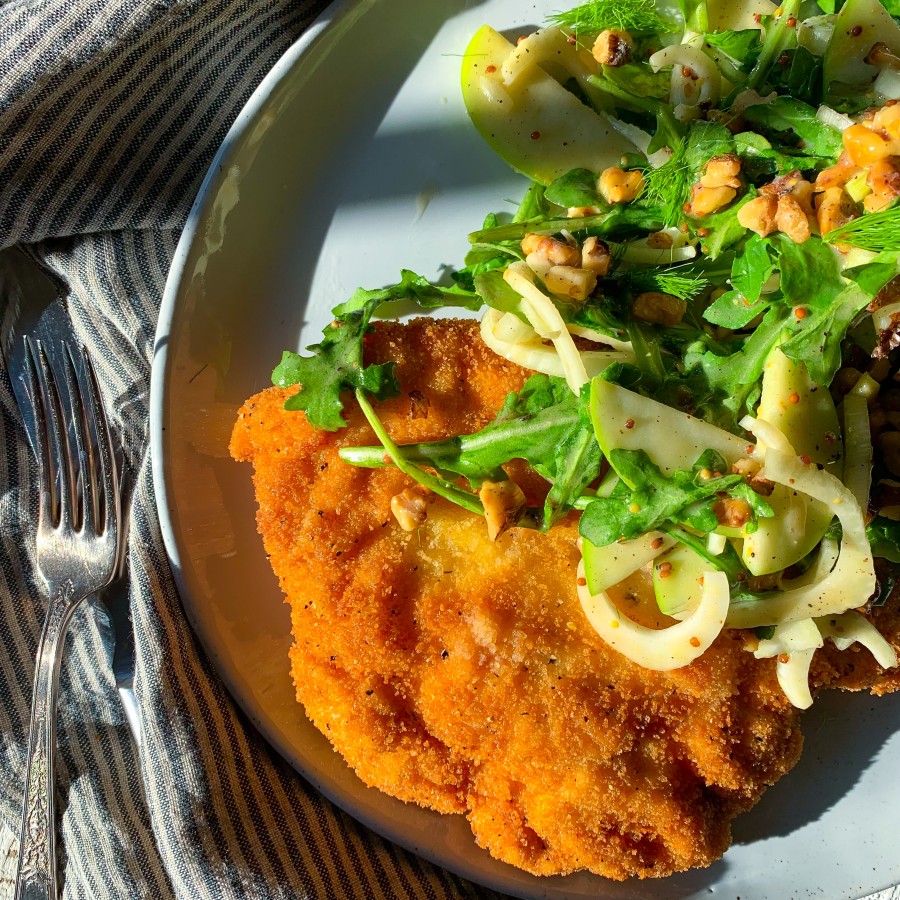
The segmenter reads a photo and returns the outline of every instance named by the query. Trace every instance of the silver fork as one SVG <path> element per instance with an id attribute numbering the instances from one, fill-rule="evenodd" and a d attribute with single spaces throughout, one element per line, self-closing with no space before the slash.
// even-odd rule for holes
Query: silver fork
<path id="1" fill-rule="evenodd" d="M 68 624 L 78 605 L 89 595 L 106 586 L 114 572 L 120 536 L 120 501 L 118 475 L 110 434 L 94 370 L 85 349 L 75 355 L 66 343 L 52 349 L 27 339 L 29 392 L 35 415 L 36 450 L 40 468 L 40 500 L 36 547 L 37 566 L 46 583 L 49 602 L 36 660 L 15 895 L 16 900 L 57 900 L 54 778 L 56 743 L 56 711 L 61 657 Z M 61 351 L 56 365 L 50 365 L 50 349 Z M 64 371 L 65 392 L 60 388 L 58 370 Z M 68 415 L 74 426 L 69 430 L 65 419 Z"/>

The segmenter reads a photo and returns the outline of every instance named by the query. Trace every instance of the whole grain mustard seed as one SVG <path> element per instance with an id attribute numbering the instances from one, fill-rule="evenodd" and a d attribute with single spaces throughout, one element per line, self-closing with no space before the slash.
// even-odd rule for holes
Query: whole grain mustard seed
<path id="1" fill-rule="evenodd" d="M 693 635 L 689 640 L 690 645 L 695 648 L 701 645 L 700 639 Z"/>
<path id="2" fill-rule="evenodd" d="M 673 567 L 670 562 L 664 562 L 657 567 L 657 571 L 661 579 L 667 578 L 671 576 Z"/>
<path id="3" fill-rule="evenodd" d="M 799 403 L 800 397 L 797 392 L 790 393 L 789 399 L 790 403 L 795 404 Z"/>

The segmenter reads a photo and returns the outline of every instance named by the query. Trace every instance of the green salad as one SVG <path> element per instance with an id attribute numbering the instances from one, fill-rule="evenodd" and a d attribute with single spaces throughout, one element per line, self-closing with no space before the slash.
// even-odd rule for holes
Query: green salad
<path id="1" fill-rule="evenodd" d="M 886 668 L 897 664 L 895 652 L 865 614 L 892 592 L 891 564 L 900 562 L 900 31 L 898 0 L 785 0 L 681 0 L 671 7 L 648 0 L 597 0 L 552 16 L 545 27 L 513 43 L 488 25 L 475 34 L 462 59 L 462 95 L 473 123 L 491 147 L 529 180 L 515 214 L 489 213 L 472 235 L 464 264 L 442 285 L 405 270 L 395 286 L 358 292 L 333 310 L 334 320 L 304 356 L 287 351 L 272 377 L 277 386 L 303 385 L 286 403 L 320 429 L 342 429 L 344 403 L 354 394 L 380 444 L 340 450 L 348 465 L 398 467 L 422 487 L 484 518 L 492 539 L 512 526 L 548 530 L 566 516 L 578 516 L 583 558 L 576 585 L 585 615 L 606 642 L 640 665 L 661 671 L 688 665 L 726 628 L 755 629 L 747 644 L 758 657 L 775 657 L 779 682 L 795 706 L 811 704 L 808 676 L 812 655 L 829 638 L 841 650 L 858 641 Z M 535 373 L 483 431 L 433 443 L 397 446 L 378 419 L 377 402 L 399 392 L 392 364 L 363 365 L 363 338 L 384 303 L 409 300 L 426 310 L 482 310 L 480 335 L 491 351 Z M 655 601 L 672 623 L 663 629 L 644 628 L 619 611 L 608 591 L 643 567 L 652 567 Z M 523 459 L 550 484 L 543 506 L 532 508 L 503 466 Z M 422 523 L 427 504 L 397 502 L 394 515 L 410 531 Z"/>

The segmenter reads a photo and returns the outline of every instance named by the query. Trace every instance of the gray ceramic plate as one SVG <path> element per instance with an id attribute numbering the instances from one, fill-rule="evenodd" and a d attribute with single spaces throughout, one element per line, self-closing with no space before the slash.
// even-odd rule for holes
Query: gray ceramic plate
<path id="1" fill-rule="evenodd" d="M 484 21 L 515 33 L 541 21 L 561 0 L 529 4 L 513 0 L 363 0 L 336 4 L 277 64 L 233 125 L 208 175 L 177 250 L 160 315 L 152 393 L 152 449 L 161 523 L 187 613 L 215 665 L 238 702 L 280 753 L 327 796 L 378 832 L 476 882 L 524 897 L 674 898 L 719 894 L 731 898 L 854 897 L 900 881 L 900 699 L 841 696 L 820 699 L 806 718 L 807 749 L 800 765 L 735 826 L 735 847 L 712 869 L 656 882 L 617 884 L 587 874 L 540 880 L 498 862 L 476 847 L 464 818 L 444 817 L 399 802 L 363 785 L 305 718 L 294 697 L 288 673 L 289 616 L 256 534 L 250 470 L 229 460 L 227 443 L 235 412 L 243 400 L 264 387 L 281 350 L 314 342 L 330 310 L 360 285 L 373 286 L 394 282 L 402 266 L 435 278 L 445 264 L 459 264 L 467 248 L 466 233 L 479 225 L 483 214 L 521 196 L 525 183 L 487 150 L 467 120 L 459 95 L 459 63 L 469 37 Z"/>

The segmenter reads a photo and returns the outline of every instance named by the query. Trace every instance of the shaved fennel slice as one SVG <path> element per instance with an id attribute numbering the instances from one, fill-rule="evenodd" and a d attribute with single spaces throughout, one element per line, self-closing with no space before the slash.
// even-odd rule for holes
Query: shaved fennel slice
<path id="1" fill-rule="evenodd" d="M 770 639 L 760 641 L 758 649 L 754 653 L 755 658 L 764 658 L 779 657 L 776 667 L 776 677 L 784 693 L 793 706 L 804 710 L 813 704 L 813 700 L 809 686 L 809 669 L 815 650 L 823 646 L 823 638 L 813 619 L 804 619 L 778 626 Z"/>
<path id="2" fill-rule="evenodd" d="M 648 61 L 654 72 L 672 66 L 672 76 L 670 101 L 673 105 L 684 104 L 695 106 L 706 103 L 715 104 L 720 97 L 722 77 L 719 68 L 712 59 L 696 47 L 683 44 L 674 44 L 659 50 L 650 57 Z"/>
<path id="3" fill-rule="evenodd" d="M 589 622 L 607 644 L 640 666 L 657 671 L 669 671 L 688 665 L 710 646 L 721 631 L 727 614 L 730 595 L 727 578 L 723 572 L 705 572 L 702 595 L 697 608 L 682 621 L 667 628 L 656 630 L 644 627 L 625 617 L 612 602 L 604 591 L 592 595 L 585 582 L 583 561 L 578 568 L 578 597 Z"/>
<path id="4" fill-rule="evenodd" d="M 843 479 L 846 486 L 854 496 L 862 509 L 867 509 L 871 484 L 873 454 L 867 402 L 864 396 L 851 391 L 843 400 L 844 443 L 845 453 Z"/>
<path id="5" fill-rule="evenodd" d="M 753 434 L 758 440 L 756 451 L 761 459 L 765 459 L 765 452 L 769 447 L 787 454 L 794 455 L 796 451 L 781 430 L 766 420 L 745 415 L 741 420 L 739 424 L 746 430 Z"/>
<path id="6" fill-rule="evenodd" d="M 633 348 L 630 341 L 624 341 L 609 335 L 607 335 L 592 329 L 571 324 L 567 324 L 567 328 L 572 335 L 584 338 L 588 340 L 606 345 L 614 349 L 629 354 L 633 354 Z"/>
<path id="7" fill-rule="evenodd" d="M 792 705 L 800 709 L 807 709 L 812 705 L 813 701 L 809 686 L 809 669 L 816 649 L 794 651 L 784 663 L 780 659 L 776 664 L 776 675 L 778 682 L 784 693 Z"/>
<path id="8" fill-rule="evenodd" d="M 758 646 L 753 655 L 758 659 L 770 658 L 784 654 L 789 655 L 797 651 L 816 649 L 823 647 L 823 637 L 814 620 L 810 618 L 787 623 L 776 627 L 771 638 L 760 641 Z"/>
<path id="9" fill-rule="evenodd" d="M 840 615 L 823 617 L 815 620 L 822 635 L 832 639 L 837 649 L 843 651 L 853 644 L 858 642 L 870 651 L 879 665 L 886 669 L 899 665 L 895 650 L 868 619 L 854 611 L 847 611 Z"/>
<path id="10" fill-rule="evenodd" d="M 525 322 L 513 313 L 501 313 L 495 317 L 496 321 L 493 325 L 493 333 L 498 340 L 505 342 L 517 343 L 540 342 L 536 333 L 529 323 Z"/>
<path id="11" fill-rule="evenodd" d="M 507 284 L 521 296 L 521 310 L 540 337 L 553 343 L 560 360 L 566 381 L 573 393 L 578 394 L 582 386 L 588 382 L 590 378 L 572 337 L 555 305 L 531 280 L 534 276 L 526 266 L 514 263 L 505 270 L 503 277 Z"/>
<path id="12" fill-rule="evenodd" d="M 530 339 L 511 340 L 504 336 L 510 333 L 506 328 L 510 324 L 508 320 L 500 322 L 510 315 L 490 308 L 483 317 L 480 327 L 481 336 L 487 347 L 500 356 L 522 367 L 551 376 L 566 377 L 566 373 L 559 355 L 553 347 L 545 345 L 533 329 L 514 316 L 510 316 L 529 331 Z M 585 351 L 580 354 L 583 366 L 589 377 L 597 375 L 613 362 L 627 362 L 633 360 L 633 354 L 616 351 Z"/>
<path id="13" fill-rule="evenodd" d="M 833 475 L 812 465 L 804 464 L 794 455 L 775 449 L 769 441 L 768 429 L 776 430 L 772 426 L 746 417 L 741 424 L 766 441 L 764 476 L 770 480 L 806 494 L 828 506 L 838 518 L 843 528 L 843 537 L 837 561 L 828 576 L 819 582 L 791 589 L 771 597 L 735 605 L 728 615 L 728 627 L 747 628 L 765 625 L 776 625 L 801 619 L 837 614 L 860 605 L 871 596 L 875 588 L 875 576 L 871 550 L 866 534 L 862 511 L 853 494 Z"/>

